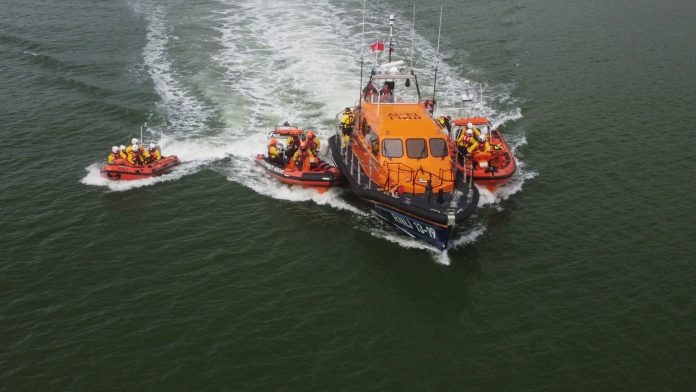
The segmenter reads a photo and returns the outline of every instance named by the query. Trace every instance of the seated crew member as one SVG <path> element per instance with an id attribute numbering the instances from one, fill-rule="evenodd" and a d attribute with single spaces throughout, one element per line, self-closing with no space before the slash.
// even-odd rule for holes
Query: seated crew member
<path id="1" fill-rule="evenodd" d="M 383 102 L 392 102 L 393 94 L 392 96 L 392 91 L 390 87 L 386 81 L 380 91 L 380 101 Z"/>
<path id="2" fill-rule="evenodd" d="M 127 159 L 128 155 L 126 151 L 126 146 L 124 145 L 120 145 L 119 150 L 119 154 L 120 154 L 122 159 Z"/>
<path id="3" fill-rule="evenodd" d="M 366 100 L 371 101 L 373 97 L 374 96 L 378 94 L 378 90 L 376 88 L 372 83 L 372 81 L 368 81 L 367 85 L 366 86 L 363 90 L 363 99 Z"/>
<path id="4" fill-rule="evenodd" d="M 307 134 L 307 140 L 306 138 L 307 147 L 309 150 L 314 156 L 318 156 L 319 151 L 321 146 L 320 142 L 318 138 L 311 130 Z"/>
<path id="5" fill-rule="evenodd" d="M 487 141 L 485 135 L 481 135 L 478 139 L 478 144 L 474 151 L 471 154 L 473 160 L 478 162 L 480 168 L 489 168 L 489 161 L 491 160 L 490 145 Z"/>
<path id="6" fill-rule="evenodd" d="M 148 163 L 150 163 L 158 161 L 161 159 L 161 153 L 159 149 L 154 143 L 150 143 L 147 153 Z"/>
<path id="7" fill-rule="evenodd" d="M 301 142 L 299 149 L 295 153 L 293 157 L 293 161 L 298 169 L 302 169 L 307 158 L 315 157 L 309 149 L 308 150 L 307 142 Z"/>
<path id="8" fill-rule="evenodd" d="M 107 162 L 108 164 L 112 164 L 116 161 L 122 159 L 122 157 L 117 146 L 113 146 L 111 152 L 107 157 Z"/>
<path id="9" fill-rule="evenodd" d="M 128 155 L 128 161 L 133 165 L 142 165 L 144 162 L 143 155 L 141 151 L 139 146 L 137 144 L 133 144 L 130 152 Z"/>
<path id="10" fill-rule="evenodd" d="M 270 161 L 275 163 L 282 164 L 282 158 L 281 153 L 277 146 L 277 140 L 273 138 L 269 141 L 268 150 L 268 156 Z"/>

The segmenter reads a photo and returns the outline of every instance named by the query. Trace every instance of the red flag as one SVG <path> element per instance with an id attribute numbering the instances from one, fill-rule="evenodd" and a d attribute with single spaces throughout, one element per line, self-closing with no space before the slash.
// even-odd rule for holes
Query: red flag
<path id="1" fill-rule="evenodd" d="M 379 41 L 370 45 L 370 48 L 372 52 L 379 51 L 384 51 L 384 43 L 383 41 Z"/>

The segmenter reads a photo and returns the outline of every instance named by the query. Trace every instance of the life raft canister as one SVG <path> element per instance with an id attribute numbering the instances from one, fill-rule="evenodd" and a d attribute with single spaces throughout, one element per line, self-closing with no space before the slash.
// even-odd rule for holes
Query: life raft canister
<path id="1" fill-rule="evenodd" d="M 473 155 L 473 159 L 478 162 L 477 163 L 479 167 L 485 169 L 489 167 L 488 161 L 489 162 L 490 161 L 492 157 L 490 153 L 488 152 L 478 152 Z"/>

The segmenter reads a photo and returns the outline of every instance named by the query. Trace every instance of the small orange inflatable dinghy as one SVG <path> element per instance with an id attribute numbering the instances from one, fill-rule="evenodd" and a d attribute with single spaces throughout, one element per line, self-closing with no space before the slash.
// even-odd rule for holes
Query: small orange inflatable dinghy
<path id="1" fill-rule="evenodd" d="M 461 118 L 452 121 L 453 129 L 453 136 L 451 141 L 453 154 L 457 154 L 457 140 L 462 132 L 466 132 L 466 127 L 468 123 L 472 123 L 474 128 L 481 132 L 488 135 L 488 142 L 491 148 L 486 151 L 480 151 L 476 150 L 472 151 L 471 156 L 466 162 L 466 173 L 470 173 L 472 163 L 474 166 L 473 170 L 474 182 L 478 185 L 484 186 L 489 190 L 493 191 L 498 187 L 506 183 L 512 177 L 516 170 L 516 162 L 512 154 L 510 149 L 503 139 L 498 130 L 493 130 L 491 125 L 487 118 L 479 117 Z M 464 171 L 464 165 L 460 156 L 458 156 L 457 163 L 458 169 Z"/>
<path id="2" fill-rule="evenodd" d="M 178 156 L 171 156 L 163 157 L 159 160 L 155 162 L 143 165 L 133 165 L 124 159 L 117 160 L 101 168 L 100 172 L 102 176 L 112 180 L 135 180 L 159 176 L 169 172 L 180 163 Z"/>
<path id="3" fill-rule="evenodd" d="M 299 165 L 295 164 L 291 155 L 292 151 L 287 151 L 281 143 L 277 143 L 276 146 L 279 151 L 279 157 L 276 159 L 271 159 L 263 154 L 258 154 L 254 161 L 273 177 L 279 181 L 287 184 L 298 185 L 315 189 L 322 193 L 328 190 L 329 187 L 340 184 L 341 175 L 340 171 L 335 167 L 323 161 L 317 157 L 309 156 Z M 304 131 L 298 129 L 293 127 L 280 127 L 269 133 L 269 139 L 276 137 L 288 137 L 293 136 L 300 140 L 304 140 Z"/>

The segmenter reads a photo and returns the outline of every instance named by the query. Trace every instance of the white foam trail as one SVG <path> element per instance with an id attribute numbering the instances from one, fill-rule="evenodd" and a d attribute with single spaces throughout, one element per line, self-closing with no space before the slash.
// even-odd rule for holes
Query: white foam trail
<path id="1" fill-rule="evenodd" d="M 135 5 L 135 10 L 144 16 L 147 21 L 146 45 L 143 49 L 143 59 L 145 67 L 161 100 L 157 106 L 166 114 L 175 131 L 184 132 L 190 136 L 201 131 L 205 126 L 205 120 L 210 116 L 212 111 L 199 101 L 179 80 L 169 58 L 168 48 L 170 33 L 166 21 L 167 14 L 163 7 L 138 1 Z"/>
<path id="2" fill-rule="evenodd" d="M 190 140 L 180 140 L 166 136 L 159 143 L 165 155 L 176 155 L 182 163 L 176 167 L 171 172 L 157 177 L 145 178 L 140 180 L 118 181 L 110 180 L 101 176 L 99 170 L 101 165 L 97 163 L 91 165 L 86 168 L 87 174 L 81 181 L 84 185 L 103 186 L 113 191 L 125 191 L 145 186 L 154 185 L 163 182 L 176 180 L 199 171 L 209 163 L 226 158 L 232 153 L 229 145 L 213 140 L 194 141 Z"/>
<path id="3" fill-rule="evenodd" d="M 437 248 L 426 243 L 420 240 L 392 230 L 388 232 L 381 229 L 375 229 L 370 232 L 375 237 L 384 239 L 397 244 L 402 247 L 412 249 L 419 249 L 424 250 L 430 253 L 435 261 L 443 265 L 451 265 L 449 254 L 449 250 L 458 249 L 464 246 L 475 242 L 485 231 L 485 226 L 477 225 L 467 229 L 461 234 L 457 232 L 453 233 L 454 237 L 450 242 L 447 249 L 442 251 Z"/>
<path id="4" fill-rule="evenodd" d="M 273 125 L 285 120 L 305 126 L 307 121 L 317 122 L 332 118 L 339 110 L 357 100 L 358 84 L 356 75 L 359 70 L 349 50 L 342 45 L 344 38 L 339 32 L 347 30 L 344 19 L 337 17 L 340 11 L 326 1 L 312 2 L 295 2 L 291 6 L 271 7 L 264 1 L 247 1 L 240 4 L 229 5 L 223 2 L 227 9 L 219 13 L 221 21 L 219 42 L 224 48 L 213 60 L 225 67 L 226 86 L 247 101 L 245 120 L 255 124 Z M 226 113 L 225 118 L 235 118 L 234 114 Z"/>
<path id="5" fill-rule="evenodd" d="M 194 78 L 188 77 L 194 70 L 176 69 L 182 64 L 173 56 L 178 41 L 171 41 L 172 22 L 164 5 L 146 0 L 137 0 L 133 8 L 147 20 L 147 40 L 143 52 L 143 62 L 161 100 L 157 110 L 167 116 L 172 126 L 161 144 L 164 154 L 177 154 L 183 163 L 171 173 L 161 177 L 132 182 L 113 182 L 99 177 L 98 165 L 91 165 L 82 183 L 107 187 L 112 190 L 124 190 L 176 179 L 199 170 L 210 162 L 230 157 L 229 167 L 218 168 L 228 179 L 241 184 L 261 194 L 283 200 L 312 202 L 354 212 L 358 219 L 366 214 L 343 199 L 339 189 L 320 194 L 314 190 L 277 183 L 255 165 L 252 158 L 265 150 L 267 131 L 284 120 L 317 131 L 326 147 L 326 139 L 333 133 L 332 121 L 336 112 L 355 103 L 359 91 L 361 14 L 358 7 L 345 9 L 326 0 L 283 2 L 273 7 L 263 0 L 230 1 L 218 0 L 210 12 L 210 26 L 214 36 L 181 36 L 180 41 L 214 43 L 220 47 L 202 54 L 211 58 L 210 69 Z M 495 125 L 522 117 L 519 108 L 494 110 L 490 102 L 505 102 L 504 107 L 515 106 L 508 86 L 500 85 L 487 88 L 480 114 L 490 117 Z M 458 68 L 441 61 L 438 70 L 438 99 L 441 107 L 457 104 L 466 82 Z M 435 47 L 417 32 L 414 68 L 418 74 L 423 97 L 431 95 Z M 368 11 L 366 45 L 384 36 L 387 11 L 381 3 Z M 449 264 L 448 252 L 440 252 L 420 241 L 405 238 L 391 229 L 384 235 L 406 247 L 432 251 L 439 263 Z M 493 203 L 517 192 L 530 174 L 518 169 L 518 173 L 507 185 L 519 184 L 491 197 Z M 411 38 L 411 23 L 400 23 L 397 31 L 401 45 L 406 49 Z M 452 243 L 454 247 L 475 241 L 480 233 L 470 230 Z M 219 120 L 218 114 L 226 125 L 211 136 L 206 124 L 211 119 Z M 470 90 L 478 92 L 478 85 L 472 82 Z M 370 66 L 368 61 L 364 70 L 367 76 Z M 398 19 L 411 21 L 409 15 Z M 518 157 L 518 167 L 525 167 Z M 418 24 L 417 29 L 429 28 Z"/>
<path id="6" fill-rule="evenodd" d="M 481 207 L 488 205 L 492 205 L 499 210 L 503 210 L 499 202 L 506 200 L 511 196 L 521 191 L 525 182 L 530 179 L 536 177 L 538 173 L 532 170 L 528 170 L 525 162 L 521 159 L 522 157 L 518 150 L 521 146 L 526 145 L 527 141 L 525 136 L 511 137 L 504 135 L 509 144 L 512 153 L 516 160 L 517 166 L 517 170 L 507 183 L 499 187 L 492 191 L 482 186 L 477 186 L 480 196 L 478 206 Z"/>
<path id="7" fill-rule="evenodd" d="M 193 163 L 184 163 L 178 166 L 171 172 L 157 177 L 153 177 L 137 180 L 123 181 L 119 180 L 115 181 L 102 177 L 100 173 L 100 169 L 101 165 L 95 163 L 86 168 L 87 174 L 81 179 L 81 183 L 88 185 L 95 186 L 105 187 L 112 191 L 125 191 L 169 181 L 175 181 L 186 175 L 193 173 L 199 170 L 198 165 Z"/>
<path id="8" fill-rule="evenodd" d="M 258 0 L 233 3 L 220 0 L 221 10 L 216 12 L 219 40 L 222 50 L 211 58 L 224 69 L 225 80 L 223 84 L 235 97 L 213 93 L 228 125 L 240 139 L 230 144 L 230 152 L 235 158 L 226 178 L 244 185 L 262 194 L 279 199 L 297 201 L 310 201 L 365 214 L 341 200 L 340 193 L 332 190 L 320 196 L 313 190 L 279 184 L 254 166 L 253 155 L 265 149 L 265 131 L 284 120 L 302 126 L 317 126 L 317 122 L 329 124 L 335 113 L 355 102 L 359 85 L 360 21 L 353 15 L 325 1 L 313 2 L 299 1 L 280 7 L 269 8 L 266 2 Z M 432 88 L 435 53 L 433 45 L 420 35 L 416 33 L 415 69 L 422 84 L 422 93 L 427 97 Z M 445 62 L 440 62 L 438 72 L 439 76 L 438 101 L 457 104 L 467 81 Z M 408 238 L 393 232 L 385 233 L 378 230 L 372 233 L 406 247 L 427 250 L 438 256 L 438 262 L 448 263 L 447 252 L 441 252 L 421 241 Z M 385 11 L 368 14 L 366 45 L 384 35 L 385 17 L 389 13 Z M 498 112 L 492 108 L 484 95 L 480 114 L 490 117 L 496 125 L 521 117 L 520 108 L 515 108 L 507 112 Z M 508 184 L 517 184 L 516 179 L 522 179 L 521 184 L 499 190 L 495 195 L 482 195 L 482 201 L 497 202 L 518 191 L 525 177 L 519 175 L 514 179 Z M 411 32 L 410 24 L 399 25 L 402 43 L 410 42 Z M 475 240 L 484 229 L 464 235 L 454 246 Z M 501 101 L 510 99 L 504 88 L 499 89 L 497 99 Z M 333 130 L 329 129 L 319 133 L 324 141 Z M 470 83 L 471 91 L 479 92 L 479 84 Z M 255 129 L 244 125 L 249 123 L 258 125 Z M 364 71 L 369 72 L 368 60 Z M 305 11 L 309 8 L 316 10 L 311 13 Z"/>

